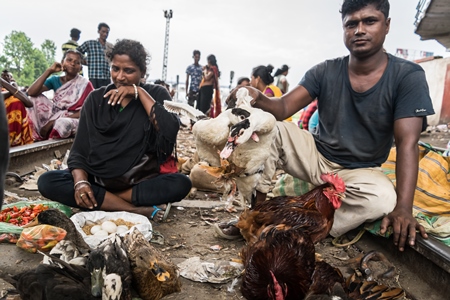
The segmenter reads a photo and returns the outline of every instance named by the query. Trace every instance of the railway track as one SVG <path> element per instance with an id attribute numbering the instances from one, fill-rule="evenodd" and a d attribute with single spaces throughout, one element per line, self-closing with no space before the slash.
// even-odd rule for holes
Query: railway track
<path id="1" fill-rule="evenodd" d="M 432 238 L 425 240 L 419 237 L 414 248 L 407 247 L 403 253 L 398 252 L 391 241 L 366 233 L 361 240 L 356 243 L 356 246 L 365 252 L 376 250 L 381 252 L 396 266 L 403 271 L 399 277 L 399 281 L 402 287 L 407 291 L 408 299 L 427 300 L 450 299 L 450 247 L 446 246 L 440 242 Z M 35 171 L 35 166 L 41 166 L 48 163 L 55 158 L 61 159 L 70 148 L 74 139 L 67 140 L 49 141 L 39 142 L 29 145 L 12 148 L 10 151 L 10 162 L 8 170 L 13 173 L 9 176 L 18 176 L 20 177 Z M 0 259 L 0 265 L 7 267 Z M 12 269 L 16 266 L 11 265 Z M 10 190 L 7 185 L 6 189 Z"/>

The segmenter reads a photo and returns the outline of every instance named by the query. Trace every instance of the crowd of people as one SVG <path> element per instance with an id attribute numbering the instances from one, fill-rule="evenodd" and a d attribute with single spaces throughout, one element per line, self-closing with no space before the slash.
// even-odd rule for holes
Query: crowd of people
<path id="1" fill-rule="evenodd" d="M 280 166 L 293 176 L 315 185 L 322 184 L 320 174 L 337 172 L 347 185 L 346 197 L 341 208 L 336 211 L 331 235 L 338 236 L 368 221 L 382 218 L 381 233 L 392 225 L 395 243 L 401 251 L 406 244 L 414 245 L 417 230 L 426 238 L 424 230 L 412 215 L 412 206 L 418 171 L 418 140 L 426 117 L 434 113 L 424 72 L 420 66 L 386 53 L 383 44 L 390 27 L 389 0 L 344 0 L 341 9 L 344 43 L 350 55 L 320 63 L 308 70 L 297 86 L 290 90 L 287 78 L 289 67 L 285 64 L 272 75 L 273 67 L 261 65 L 254 68 L 250 78 L 240 78 L 238 87 L 245 87 L 253 99 L 251 104 L 273 114 L 277 118 L 276 133 L 262 177 L 256 188 L 256 202 L 265 201 L 276 168 Z M 29 87 L 27 95 L 17 87 L 6 69 L 2 74 L 2 89 L 10 131 L 10 145 L 25 144 L 38 139 L 75 137 L 68 161 L 68 170 L 48 172 L 39 177 L 38 188 L 43 196 L 80 209 L 136 212 L 158 221 L 164 220 L 171 202 L 181 201 L 188 193 L 192 184 L 188 177 L 177 172 L 175 146 L 179 125 L 178 117 L 164 109 L 162 101 L 172 99 L 166 87 L 144 83 L 149 57 L 141 42 L 124 39 L 114 45 L 107 42 L 110 26 L 101 22 L 98 26 L 99 39 L 77 44 L 80 30 L 72 30 L 62 62 L 55 62 Z M 186 68 L 187 102 L 212 118 L 222 112 L 219 83 L 220 73 L 215 54 L 207 55 L 207 65 L 200 66 L 201 51 L 195 50 L 193 54 L 194 63 Z M 394 141 L 397 148 L 396 188 L 380 168 L 386 159 Z M 307 106 L 308 121 L 300 125 L 284 121 Z M 89 81 L 80 75 L 82 63 L 88 65 Z M 49 89 L 56 92 L 52 103 L 42 94 Z M 236 234 L 232 228 L 224 228 L 224 235 Z M 316 112 L 314 130 L 308 131 L 313 116 Z M 236 98 L 236 88 L 227 100 Z M 18 117 L 10 120 L 9 114 Z"/>

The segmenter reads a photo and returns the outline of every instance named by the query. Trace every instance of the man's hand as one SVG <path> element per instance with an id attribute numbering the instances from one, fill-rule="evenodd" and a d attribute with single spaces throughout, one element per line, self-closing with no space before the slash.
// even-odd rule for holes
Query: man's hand
<path id="1" fill-rule="evenodd" d="M 248 90 L 249 92 L 249 97 L 250 95 L 253 99 L 251 102 L 252 107 L 257 100 L 262 94 L 260 91 L 252 87 L 248 86 L 236 86 L 238 87 L 234 88 L 228 96 L 225 102 L 230 107 L 235 107 L 236 99 L 237 101 L 236 95 L 237 91 L 241 88 L 244 88 Z"/>
<path id="2" fill-rule="evenodd" d="M 391 213 L 384 217 L 381 223 L 380 232 L 381 234 L 385 234 L 387 230 L 388 226 L 392 226 L 394 232 L 393 237 L 394 244 L 398 247 L 399 251 L 404 251 L 405 244 L 408 239 L 409 246 L 414 246 L 416 237 L 416 230 L 420 231 L 423 238 L 429 238 L 423 226 L 419 224 L 409 211 L 404 211 L 400 209 L 395 209 Z"/>

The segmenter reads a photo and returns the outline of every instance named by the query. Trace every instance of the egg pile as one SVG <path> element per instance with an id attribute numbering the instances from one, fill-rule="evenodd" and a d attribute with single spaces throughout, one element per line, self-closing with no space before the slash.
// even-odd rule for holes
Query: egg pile
<path id="1" fill-rule="evenodd" d="M 105 237 L 113 233 L 121 234 L 129 230 L 129 227 L 126 225 L 118 225 L 112 221 L 108 220 L 101 223 L 102 224 L 97 224 L 91 227 L 89 231 L 91 235 L 101 237 Z M 87 234 L 86 230 L 85 233 Z"/>

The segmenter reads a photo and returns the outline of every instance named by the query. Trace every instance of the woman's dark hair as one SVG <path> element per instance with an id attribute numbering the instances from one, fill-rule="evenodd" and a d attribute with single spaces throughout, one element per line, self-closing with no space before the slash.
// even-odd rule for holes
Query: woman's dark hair
<path id="1" fill-rule="evenodd" d="M 347 15 L 355 12 L 358 11 L 367 6 L 373 4 L 377 10 L 381 11 L 384 15 L 386 19 L 389 17 L 389 11 L 390 7 L 389 2 L 388 0 L 344 0 L 340 11 L 342 19 Z"/>
<path id="2" fill-rule="evenodd" d="M 220 78 L 221 73 L 217 64 L 217 61 L 215 55 L 212 54 L 207 57 L 208 64 L 209 63 L 214 66 L 216 66 L 218 71 L 219 76 Z"/>
<path id="3" fill-rule="evenodd" d="M 289 67 L 285 64 L 283 65 L 282 66 L 282 67 L 277 69 L 273 76 L 274 77 L 278 76 L 284 72 L 289 70 Z"/>
<path id="4" fill-rule="evenodd" d="M 255 67 L 252 72 L 252 77 L 253 75 L 256 79 L 258 77 L 267 85 L 271 84 L 274 80 L 273 76 L 271 75 L 271 71 L 272 73 L 274 67 L 273 66 L 269 64 L 268 66 L 263 66 L 263 65 Z"/>
<path id="5" fill-rule="evenodd" d="M 109 60 L 113 60 L 115 55 L 128 55 L 133 62 L 137 65 L 144 76 L 145 76 L 147 66 L 150 61 L 150 57 L 143 45 L 139 42 L 134 40 L 126 39 L 118 40 L 117 39 L 116 43 L 110 53 L 108 53 Z"/>
<path id="6" fill-rule="evenodd" d="M 193 56 L 197 55 L 195 54 L 201 55 L 201 52 L 198 50 L 194 50 L 193 52 Z"/>
<path id="7" fill-rule="evenodd" d="M 70 54 L 75 54 L 79 55 L 81 61 L 82 59 L 83 61 L 83 54 L 79 51 L 75 49 L 69 49 L 67 50 L 66 50 L 63 56 L 62 60 L 64 60 L 66 58 L 67 54 L 72 53 Z"/>
<path id="8" fill-rule="evenodd" d="M 237 85 L 241 85 L 244 81 L 246 81 L 250 82 L 250 79 L 247 77 L 240 77 L 237 82 Z"/>

